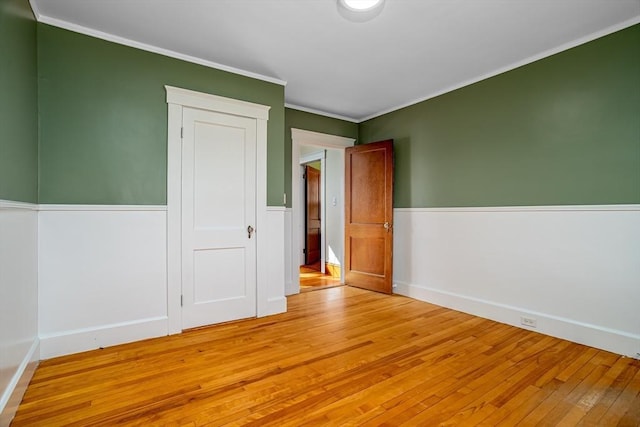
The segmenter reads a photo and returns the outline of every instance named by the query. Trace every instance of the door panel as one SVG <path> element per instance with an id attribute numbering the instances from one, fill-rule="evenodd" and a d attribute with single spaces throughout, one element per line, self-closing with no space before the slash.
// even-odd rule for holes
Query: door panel
<path id="1" fill-rule="evenodd" d="M 345 218 L 345 284 L 385 293 L 392 293 L 393 206 L 393 140 L 348 147 L 345 152 L 345 201 L 346 205 Z"/>
<path id="2" fill-rule="evenodd" d="M 198 250 L 194 252 L 194 304 L 202 304 L 214 302 L 218 300 L 225 300 L 244 297 L 246 293 L 243 267 L 246 263 L 244 250 L 240 248 L 233 248 L 231 249 L 218 249 Z M 210 286 L 212 277 L 216 278 L 216 286 Z"/>
<path id="3" fill-rule="evenodd" d="M 321 208 L 320 204 L 321 198 L 321 172 L 313 167 L 305 166 L 306 186 L 306 244 L 306 255 L 305 264 L 310 265 L 319 261 L 321 257 Z"/>
<path id="4" fill-rule="evenodd" d="M 386 178 L 384 173 L 385 167 L 385 150 L 376 149 L 371 151 L 357 152 L 351 155 L 351 197 L 357 203 L 351 212 L 352 223 L 359 224 L 369 224 L 384 223 L 386 220 L 386 207 L 384 203 Z"/>
<path id="5" fill-rule="evenodd" d="M 244 137 L 244 129 L 240 128 L 226 127 L 211 123 L 201 122 L 196 122 L 195 126 L 194 151 L 194 180 L 196 184 L 194 188 L 194 200 L 195 228 L 200 230 L 244 227 L 245 218 L 244 191 L 238 189 L 239 184 L 244 182 L 245 166 L 244 162 L 245 148 L 243 141 Z"/>
<path id="6" fill-rule="evenodd" d="M 183 329 L 255 316 L 256 312 L 256 239 L 247 232 L 248 225 L 255 227 L 256 211 L 256 120 L 199 110 L 185 108 L 183 116 L 182 181 L 182 257 Z"/>
<path id="7" fill-rule="evenodd" d="M 384 263 L 379 262 L 380 257 L 383 256 L 385 248 L 385 242 L 383 237 L 378 238 L 374 238 L 367 236 L 360 238 L 351 236 L 351 271 L 357 273 L 374 275 L 380 277 L 384 277 Z"/>

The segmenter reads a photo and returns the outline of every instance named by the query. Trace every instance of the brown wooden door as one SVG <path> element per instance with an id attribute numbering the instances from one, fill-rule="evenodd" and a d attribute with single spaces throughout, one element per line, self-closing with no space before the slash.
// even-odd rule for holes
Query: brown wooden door
<path id="1" fill-rule="evenodd" d="M 348 147 L 345 152 L 345 207 L 346 211 L 345 224 L 345 284 L 385 293 L 392 294 L 393 202 L 393 140 Z"/>
<path id="2" fill-rule="evenodd" d="M 310 265 L 319 261 L 321 257 L 321 217 L 320 194 L 321 185 L 320 182 L 320 171 L 310 166 L 305 166 L 306 186 L 306 249 L 305 264 Z"/>

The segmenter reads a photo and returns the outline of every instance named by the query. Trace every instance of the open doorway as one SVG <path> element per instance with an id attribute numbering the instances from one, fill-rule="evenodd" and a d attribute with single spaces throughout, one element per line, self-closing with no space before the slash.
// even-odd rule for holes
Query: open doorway
<path id="1" fill-rule="evenodd" d="M 286 288 L 287 295 L 298 293 L 304 288 L 308 288 L 310 283 L 316 286 L 333 286 L 344 283 L 343 259 L 344 235 L 344 148 L 354 145 L 355 139 L 296 129 L 292 129 L 292 211 L 291 266 L 291 285 Z M 306 242 L 307 230 L 306 207 L 306 182 L 304 178 L 305 165 L 320 161 L 319 239 L 320 243 L 320 261 L 312 266 L 306 265 Z"/>
<path id="2" fill-rule="evenodd" d="M 304 233 L 304 265 L 308 266 L 319 271 L 323 271 L 323 265 L 322 248 L 323 233 L 322 229 L 326 227 L 326 222 L 323 214 L 324 210 L 324 203 L 322 203 L 321 196 L 322 191 L 321 180 L 324 181 L 324 175 L 321 170 L 322 166 L 320 161 L 316 161 L 304 165 L 303 177 L 305 194 L 304 211 L 305 228 Z"/>
<path id="3" fill-rule="evenodd" d="M 340 220 L 336 221 L 337 202 L 326 207 L 326 200 L 332 198 L 337 201 L 336 195 L 340 181 L 335 175 L 336 163 L 340 158 L 328 149 L 303 145 L 299 147 L 301 152 L 300 163 L 302 178 L 301 186 L 304 196 L 302 217 L 301 221 L 304 225 L 301 231 L 301 245 L 303 254 L 300 261 L 299 280 L 301 292 L 336 286 L 340 285 L 341 262 L 334 259 L 328 259 L 328 253 L 332 253 L 341 236 L 337 229 L 341 227 Z M 327 176 L 327 170 L 333 171 L 331 176 Z"/>

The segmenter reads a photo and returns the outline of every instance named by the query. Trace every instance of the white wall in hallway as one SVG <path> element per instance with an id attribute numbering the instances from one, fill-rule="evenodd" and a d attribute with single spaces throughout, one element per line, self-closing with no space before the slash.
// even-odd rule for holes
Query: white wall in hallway
<path id="1" fill-rule="evenodd" d="M 327 262 L 338 265 L 342 264 L 343 257 L 344 235 L 344 150 L 328 149 L 326 152 L 326 169 L 325 173 L 326 179 L 326 207 L 325 205 L 326 226 Z"/>

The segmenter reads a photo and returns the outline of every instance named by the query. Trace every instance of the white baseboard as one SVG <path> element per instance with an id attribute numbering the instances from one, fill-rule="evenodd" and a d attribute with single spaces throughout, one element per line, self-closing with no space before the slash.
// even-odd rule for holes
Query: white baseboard
<path id="1" fill-rule="evenodd" d="M 80 330 L 66 331 L 40 337 L 40 359 L 46 359 L 63 355 L 75 353 L 152 338 L 168 335 L 168 318 L 164 316 L 102 326 L 94 328 L 85 328 Z"/>
<path id="2" fill-rule="evenodd" d="M 36 338 L 33 342 L 28 352 L 23 359 L 4 392 L 0 398 L 0 427 L 9 426 L 17 410 L 32 377 L 39 363 L 39 340 Z"/>
<path id="3" fill-rule="evenodd" d="M 640 349 L 640 336 L 601 327 L 524 309 L 439 290 L 427 287 L 404 283 L 394 283 L 394 293 L 462 312 L 529 330 L 597 348 L 632 357 L 638 357 L 637 353 Z M 536 328 L 522 326 L 520 320 L 522 316 L 535 319 L 537 323 Z"/>
<path id="4" fill-rule="evenodd" d="M 290 277 L 291 277 L 291 274 L 289 274 L 289 278 L 290 279 L 285 281 L 285 294 L 288 295 L 293 295 L 299 293 L 299 289 L 294 289 L 293 285 L 293 281 Z"/>
<path id="5" fill-rule="evenodd" d="M 283 313 L 287 311 L 287 301 L 286 297 L 282 296 L 280 297 L 268 298 L 267 311 L 266 315 L 271 315 L 276 314 Z"/>

